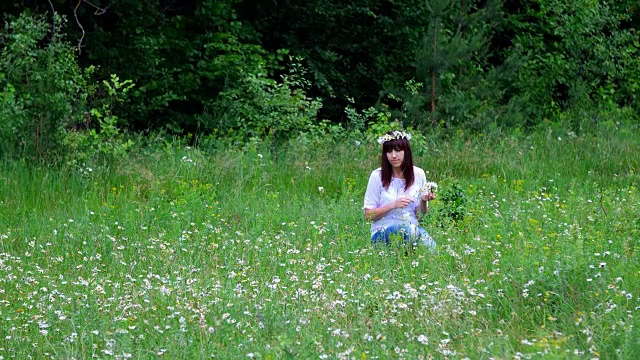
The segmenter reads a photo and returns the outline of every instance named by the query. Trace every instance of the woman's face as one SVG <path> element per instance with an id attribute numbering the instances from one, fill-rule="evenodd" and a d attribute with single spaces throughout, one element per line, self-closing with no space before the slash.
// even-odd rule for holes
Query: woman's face
<path id="1" fill-rule="evenodd" d="M 386 153 L 388 161 L 390 162 L 393 168 L 400 168 L 404 161 L 404 150 L 400 150 L 402 149 L 395 147 L 397 148 L 392 148 L 391 150 Z"/>

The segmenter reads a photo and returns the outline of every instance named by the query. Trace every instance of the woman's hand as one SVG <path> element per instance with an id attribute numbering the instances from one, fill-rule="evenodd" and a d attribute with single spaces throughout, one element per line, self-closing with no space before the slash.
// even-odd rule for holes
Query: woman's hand
<path id="1" fill-rule="evenodd" d="M 411 197 L 402 196 L 395 200 L 395 201 L 381 207 L 373 209 L 365 209 L 365 215 L 366 219 L 375 221 L 381 218 L 391 211 L 395 209 L 401 208 L 405 208 L 415 201 Z"/>
<path id="2" fill-rule="evenodd" d="M 413 199 L 409 197 L 403 196 L 396 200 L 394 204 L 394 208 L 404 208 L 406 207 L 413 202 Z"/>
<path id="3" fill-rule="evenodd" d="M 428 206 L 429 208 L 428 202 L 434 199 L 436 195 L 432 192 L 427 192 L 422 194 L 420 198 L 422 200 L 417 204 L 416 209 L 416 213 L 417 215 L 424 214 L 428 211 Z"/>
<path id="4" fill-rule="evenodd" d="M 432 192 L 427 192 L 429 193 L 424 193 L 421 197 L 422 200 L 426 202 L 430 201 L 434 199 L 435 199 L 435 194 Z"/>

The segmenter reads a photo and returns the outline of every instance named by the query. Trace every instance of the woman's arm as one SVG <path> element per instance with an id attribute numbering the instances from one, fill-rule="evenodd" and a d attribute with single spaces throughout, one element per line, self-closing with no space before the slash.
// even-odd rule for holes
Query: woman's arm
<path id="1" fill-rule="evenodd" d="M 432 192 L 427 192 L 421 194 L 415 208 L 416 214 L 418 217 L 422 216 L 428 212 L 429 206 L 428 202 L 435 198 L 435 194 Z M 422 190 L 427 184 L 426 180 L 426 176 L 424 170 L 420 168 L 416 168 L 416 181 L 419 185 Z"/>
<path id="2" fill-rule="evenodd" d="M 416 206 L 416 213 L 418 216 L 426 214 L 428 211 L 428 202 L 434 199 L 436 195 L 432 192 L 428 193 L 421 196 L 419 201 L 417 205 Z"/>
<path id="3" fill-rule="evenodd" d="M 369 209 L 365 209 L 365 219 L 374 221 L 378 220 L 383 217 L 388 213 L 393 210 L 397 208 L 403 208 L 407 206 L 414 201 L 410 198 L 404 196 L 399 198 L 393 202 L 383 206 L 377 208 Z"/>

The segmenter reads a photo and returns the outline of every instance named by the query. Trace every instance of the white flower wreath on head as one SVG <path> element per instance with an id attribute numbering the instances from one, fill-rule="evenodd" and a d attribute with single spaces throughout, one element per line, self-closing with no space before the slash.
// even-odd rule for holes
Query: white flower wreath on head
<path id="1" fill-rule="evenodd" d="M 411 140 L 411 135 L 407 133 L 400 131 L 394 131 L 390 134 L 385 134 L 385 135 L 378 138 L 378 143 L 381 144 L 385 143 L 385 142 L 397 139 L 401 139 L 403 138 L 407 140 Z"/>

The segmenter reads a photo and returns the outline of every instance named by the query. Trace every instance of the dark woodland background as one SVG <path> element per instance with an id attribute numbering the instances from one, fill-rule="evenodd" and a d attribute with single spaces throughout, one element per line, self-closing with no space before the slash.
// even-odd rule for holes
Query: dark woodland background
<path id="1" fill-rule="evenodd" d="M 368 127 L 376 116 L 355 116 L 372 108 L 388 120 L 399 119 L 406 127 L 483 130 L 490 128 L 534 128 L 544 122 L 560 123 L 575 132 L 605 121 L 637 121 L 640 80 L 639 2 L 628 0 L 353 0 L 275 0 L 271 1 L 213 0 L 156 1 L 146 0 L 26 0 L 0 3 L 5 25 L 0 40 L 0 90 L 4 91 L 6 119 L 22 116 L 18 126 L 4 125 L 4 138 L 47 137 L 46 127 L 103 130 L 105 118 L 116 127 L 137 133 L 159 130 L 175 134 L 237 134 L 239 139 L 255 136 L 282 136 L 323 121 L 353 127 Z M 106 79 L 113 89 L 101 86 Z M 55 100 L 48 95 L 62 93 Z"/>

